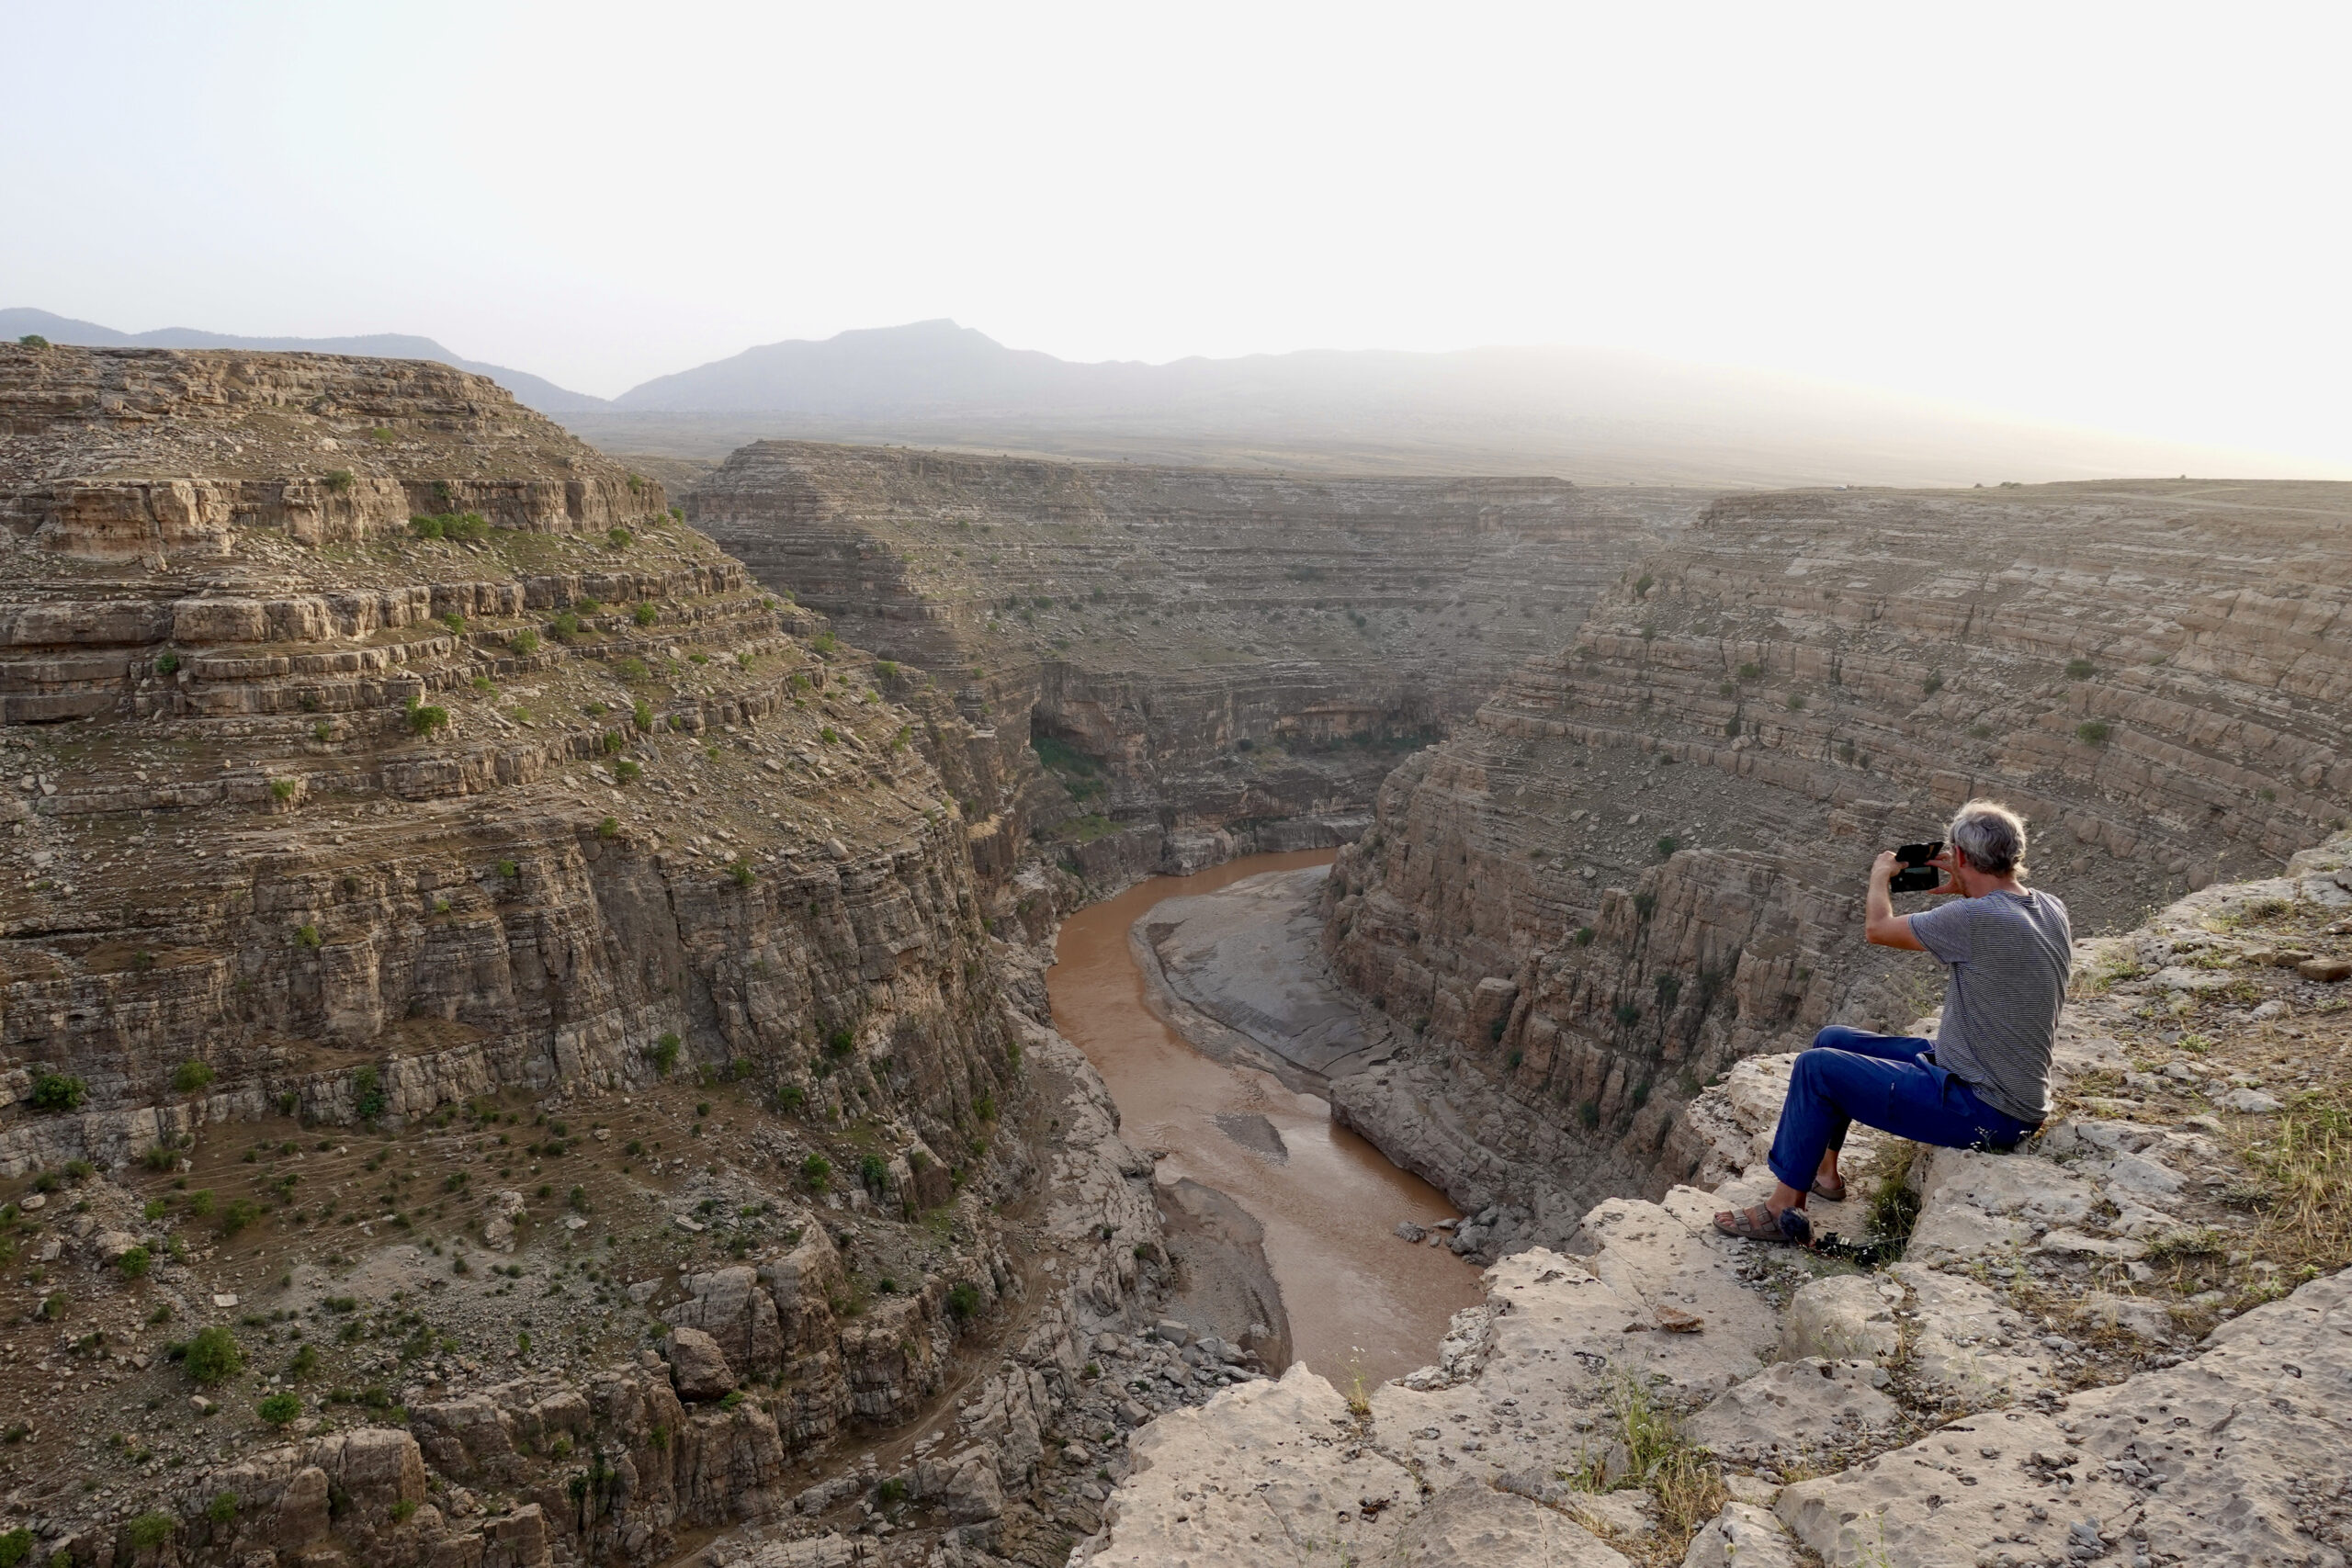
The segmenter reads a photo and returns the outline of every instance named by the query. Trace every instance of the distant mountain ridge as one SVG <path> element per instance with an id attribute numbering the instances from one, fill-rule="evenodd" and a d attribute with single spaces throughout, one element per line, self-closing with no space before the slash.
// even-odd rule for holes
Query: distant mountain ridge
<path id="1" fill-rule="evenodd" d="M 1847 484 L 1927 487 L 2193 473 L 2295 479 L 2352 479 L 2352 469 L 2278 456 L 2036 423 L 1893 394 L 1610 349 L 1498 346 L 1445 353 L 1315 350 L 1231 358 L 1080 363 L 1005 345 L 945 318 L 759 345 L 724 359 L 646 381 L 609 400 L 571 391 L 528 373 L 460 358 L 430 338 L 395 334 L 320 339 L 237 337 L 179 328 L 133 334 L 22 308 L 0 311 L 0 334 L 97 345 L 301 350 L 428 358 L 487 376 L 609 452 L 716 460 L 749 441 L 771 437 L 1022 452 L 1071 458 L 1320 472 L 1553 475 L 1585 482 L 1776 488 Z"/>
<path id="2" fill-rule="evenodd" d="M 214 348 L 284 352 L 303 352 L 431 360 L 486 377 L 503 386 L 525 405 L 548 414 L 580 412 L 607 407 L 606 400 L 568 390 L 540 377 L 503 367 L 461 358 L 431 338 L 410 334 L 384 333 L 334 338 L 245 337 L 186 328 L 166 328 L 136 334 L 31 308 L 0 309 L 0 340 L 10 341 L 33 333 L 55 343 L 96 347 Z"/>

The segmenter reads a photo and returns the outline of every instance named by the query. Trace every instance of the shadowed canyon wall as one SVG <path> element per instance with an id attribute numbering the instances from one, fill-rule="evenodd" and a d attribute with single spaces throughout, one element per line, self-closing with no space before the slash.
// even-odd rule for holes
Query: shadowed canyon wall
<path id="1" fill-rule="evenodd" d="M 1380 791 L 1376 829 L 1343 854 L 1327 888 L 1327 943 L 1343 977 L 1425 1042 L 1410 1064 L 1338 1086 L 1339 1112 L 1466 1205 L 1519 1203 L 1518 1234 L 1552 1234 L 1605 1191 L 1663 1187 L 1697 1156 L 1677 1138 L 1679 1110 L 1740 1055 L 1799 1044 L 1827 1021 L 1897 1029 L 1940 1001 L 1933 965 L 1860 941 L 1863 873 L 1878 847 L 1939 836 L 1952 807 L 1974 795 L 2005 798 L 2031 820 L 2035 880 L 2068 902 L 2078 935 L 2123 929 L 2187 889 L 2266 873 L 2352 809 L 2352 761 L 2344 721 L 2352 679 L 2352 488 L 2327 484 L 2116 483 L 1962 492 L 1810 492 L 1724 498 L 1598 608 L 1566 650 L 1528 661 L 1449 739 L 1404 763 Z"/>
<path id="2" fill-rule="evenodd" d="M 1512 666 L 1571 636 L 1588 606 L 1633 560 L 1703 504 L 1689 491 L 1586 491 L 1551 479 L 1337 479 L 985 457 L 922 451 L 763 441 L 741 449 L 693 491 L 690 514 L 768 584 L 826 614 L 851 640 L 925 671 L 970 722 L 994 733 L 1006 777 L 1019 778 L 1034 736 L 1063 789 L 1040 780 L 993 803 L 1020 834 L 1052 830 L 1062 857 L 1099 884 L 1150 871 L 1193 869 L 1246 850 L 1312 847 L 1355 836 L 1368 818 L 1374 790 L 1395 761 L 1470 712 Z"/>

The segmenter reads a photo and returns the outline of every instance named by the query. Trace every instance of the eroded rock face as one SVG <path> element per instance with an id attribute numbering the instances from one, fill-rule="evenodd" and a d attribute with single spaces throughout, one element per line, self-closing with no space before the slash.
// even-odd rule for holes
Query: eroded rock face
<path id="1" fill-rule="evenodd" d="M 1243 852 L 1328 846 L 1360 832 L 1377 784 L 1399 755 L 1466 715 L 1519 660 L 1561 641 L 1629 559 L 1702 503 L 1696 493 L 1584 491 L 1550 479 L 1314 479 L 762 441 L 741 450 L 694 490 L 690 514 L 770 584 L 828 614 L 852 640 L 928 671 L 967 717 L 991 728 L 1007 778 L 1026 781 L 1001 800 L 1014 825 L 1102 816 L 1121 831 L 1084 826 L 1064 835 L 1061 853 L 1098 886 L 1151 872 L 1195 870 Z M 1032 733 L 1070 749 L 1047 751 L 1073 801 L 1024 769 Z"/>
<path id="2" fill-rule="evenodd" d="M 1380 1093 L 1340 1094 L 1351 1122 L 1384 1147 L 1414 1148 L 1430 1119 L 1479 1129 L 1455 1170 L 1437 1146 L 1413 1166 L 1456 1197 L 1579 1210 L 1607 1190 L 1647 1190 L 1698 1175 L 1704 1145 L 1678 1131 L 1697 1090 L 1745 1055 L 1798 1046 L 1828 1021 L 1898 1031 L 1938 999 L 1931 967 L 1858 941 L 1865 869 L 1877 848 L 1939 836 L 1951 809 L 1972 795 L 2003 797 L 2031 820 L 2035 880 L 2067 900 L 2078 936 L 2118 929 L 2187 888 L 2272 870 L 2352 809 L 2352 767 L 2340 716 L 2352 690 L 2352 505 L 2343 486 L 2133 484 L 1962 494 L 1838 493 L 1724 498 L 1596 609 L 1566 651 L 1529 661 L 1448 741 L 1408 761 L 1381 788 L 1375 829 L 1344 852 L 1327 886 L 1327 937 L 1340 975 L 1425 1044 Z"/>

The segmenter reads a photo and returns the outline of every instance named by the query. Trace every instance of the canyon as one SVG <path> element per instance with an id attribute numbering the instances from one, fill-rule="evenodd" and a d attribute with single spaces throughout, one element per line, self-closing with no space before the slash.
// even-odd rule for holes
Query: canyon
<path id="1" fill-rule="evenodd" d="M 2335 1377 L 2336 1211 L 2290 1236 L 2270 1132 L 2339 1113 L 2351 776 L 2345 488 L 2186 481 L 1726 495 L 1527 479 L 1307 476 L 759 441 L 708 470 L 633 468 L 456 367 L 355 356 L 1 345 L 0 446 L 0 1521 L 58 1568 L 157 1562 L 513 1568 L 589 1561 L 752 1568 L 1201 1561 L 1944 1561 L 1936 1530 L 1870 1468 L 1985 1411 L 2033 1427 L 2032 1483 L 2085 1421 L 2278 1379 L 2278 1356 Z M 2017 805 L 2080 937 L 2064 1120 L 2012 1162 L 1857 1145 L 1875 1194 L 1822 1216 L 1881 1253 L 1771 1258 L 1708 1234 L 1707 1206 L 1750 1198 L 1792 1051 L 1826 1021 L 1905 1028 L 1935 1006 L 1927 967 L 1858 942 L 1861 868 L 1977 794 Z M 2105 1491 L 2088 1539 L 2134 1559 L 2284 1550 L 2297 1510 L 2341 1533 L 2324 1476 L 2227 1473 L 2252 1512 L 2217 1536 Z M 1343 1312 L 1286 1324 L 1270 1279 L 1340 1282 L 1408 1243 L 1396 1269 L 1460 1312 L 1422 1366 L 1379 1292 L 1346 1304 L 1383 1337 L 1370 1378 L 1331 1364 Z M 2036 1501 L 1994 1487 L 1952 1540 L 1996 1562 Z M 1135 884 L 1278 851 L 1331 858 L 1217 889 Z M 1296 1236 L 1328 1169 L 1384 1207 Z M 1125 1014 L 1078 1000 L 1065 931 L 1125 986 Z M 2259 1440 L 2312 1443 L 2333 1416 L 2297 1406 Z"/>
<path id="2" fill-rule="evenodd" d="M 2352 696 L 2352 502 L 2341 486 L 2144 483 L 1939 493 L 1844 491 L 1723 498 L 1589 615 L 1572 645 L 1523 664 L 1449 739 L 1405 762 L 1381 789 L 1374 829 L 1343 853 L 1325 890 L 1327 951 L 1345 985 L 1419 1038 L 1395 1063 L 1333 1086 L 1335 1113 L 1472 1212 L 1498 1209 L 1470 1244 L 1486 1258 L 1537 1239 L 1557 1245 L 1608 1192 L 1658 1191 L 1699 1168 L 1684 1108 L 1742 1056 L 1802 1043 L 1830 1021 L 1895 1031 L 1939 1001 L 1930 968 L 1858 941 L 1864 871 L 1878 848 L 1939 837 L 1951 809 L 1973 795 L 2004 798 L 2030 819 L 2035 881 L 2066 901 L 2077 936 L 2117 932 L 2189 889 L 2269 871 L 2352 815 L 2352 763 L 2342 717 Z"/>
<path id="3" fill-rule="evenodd" d="M 1151 872 L 1184 873 L 1247 852 L 1329 846 L 1362 831 L 1380 782 L 1398 760 L 1475 709 L 1510 669 L 1568 640 L 1587 610 L 1636 558 L 1699 510 L 1695 491 L 1580 489 L 1557 480 L 1298 477 L 760 441 L 698 480 L 686 503 L 694 524 L 879 659 L 922 670 L 971 726 L 992 732 L 1008 791 L 970 809 L 1004 823 L 1001 861 L 1041 832 L 1089 886 L 1106 890 Z"/>

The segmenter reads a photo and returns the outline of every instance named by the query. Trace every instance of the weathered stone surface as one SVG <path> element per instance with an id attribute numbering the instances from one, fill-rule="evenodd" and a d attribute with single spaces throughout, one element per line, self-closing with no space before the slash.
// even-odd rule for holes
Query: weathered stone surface
<path id="1" fill-rule="evenodd" d="M 1396 1568 L 1629 1568 L 1626 1558 L 1556 1511 L 1476 1482 L 1464 1481 L 1440 1493 L 1405 1527 L 1392 1551 L 1380 1562 Z"/>
<path id="2" fill-rule="evenodd" d="M 1683 1568 L 1800 1568 L 1795 1544 L 1783 1526 L 1769 1509 L 1751 1504 L 1733 1501 L 1693 1536 L 1684 1556 Z"/>
<path id="3" fill-rule="evenodd" d="M 1690 1421 L 1690 1436 L 1722 1456 L 1758 1461 L 1783 1461 L 1807 1452 L 1849 1446 L 1867 1437 L 1869 1429 L 1892 1427 L 1900 1408 L 1879 1390 L 1887 1383 L 1887 1372 L 1870 1361 L 1833 1360 L 1814 1357 L 1778 1363 L 1724 1393 Z"/>
<path id="4" fill-rule="evenodd" d="M 1901 1299 L 1901 1291 L 1885 1291 L 1876 1280 L 1861 1275 L 1835 1275 L 1804 1285 L 1793 1294 L 1783 1318 L 1781 1355 L 1786 1361 L 1818 1356 L 1834 1360 L 1860 1359 L 1884 1363 L 1894 1359 L 1901 1348 L 1901 1332 L 1894 1319 L 1894 1303 Z"/>

